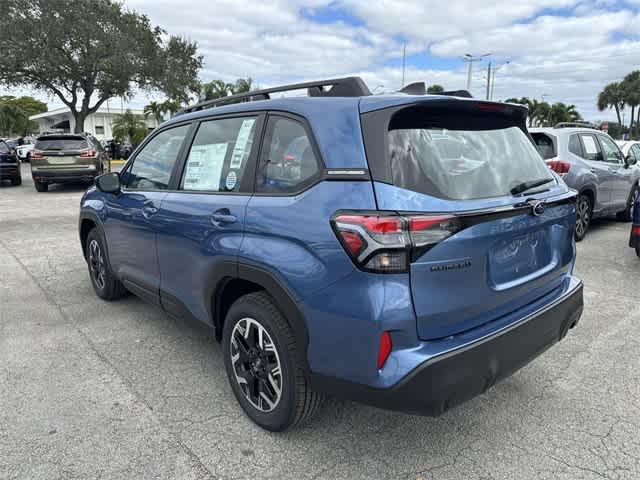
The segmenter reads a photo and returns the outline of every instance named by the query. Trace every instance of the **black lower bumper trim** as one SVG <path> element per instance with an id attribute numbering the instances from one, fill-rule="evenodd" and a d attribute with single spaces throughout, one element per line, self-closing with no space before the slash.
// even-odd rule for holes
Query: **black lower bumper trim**
<path id="1" fill-rule="evenodd" d="M 93 182 L 98 174 L 98 171 L 84 171 L 72 172 L 68 171 L 60 172 L 47 172 L 40 171 L 32 173 L 33 179 L 42 183 L 88 182 Z"/>
<path id="2" fill-rule="evenodd" d="M 510 328 L 463 348 L 444 354 L 426 362 L 419 366 L 392 388 L 380 389 L 316 374 L 312 374 L 312 385 L 319 391 L 382 408 L 423 415 L 436 416 L 451 408 L 484 392 L 496 383 L 512 374 L 564 337 L 569 329 L 576 325 L 580 318 L 583 308 L 583 288 L 581 283 L 554 303 L 521 321 Z"/>

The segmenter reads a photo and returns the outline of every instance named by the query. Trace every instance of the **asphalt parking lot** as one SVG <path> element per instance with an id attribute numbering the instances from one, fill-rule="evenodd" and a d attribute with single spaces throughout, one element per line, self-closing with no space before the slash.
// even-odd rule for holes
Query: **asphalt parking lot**
<path id="1" fill-rule="evenodd" d="M 0 479 L 138 479 L 155 478 L 200 479 L 321 479 L 636 479 L 640 477 L 640 310 L 636 297 L 640 261 L 627 246 L 629 225 L 611 220 L 598 221 L 578 250 L 577 273 L 585 282 L 585 312 L 579 326 L 561 343 L 486 394 L 435 419 L 396 414 L 338 400 L 329 400 L 311 424 L 284 435 L 263 432 L 243 415 L 228 386 L 219 345 L 200 328 L 174 320 L 134 297 L 109 304 L 98 299 L 91 289 L 77 234 L 77 212 L 83 186 L 53 187 L 49 193 L 36 193 L 25 165 L 23 187 L 13 187 L 4 182 L 0 188 Z"/>

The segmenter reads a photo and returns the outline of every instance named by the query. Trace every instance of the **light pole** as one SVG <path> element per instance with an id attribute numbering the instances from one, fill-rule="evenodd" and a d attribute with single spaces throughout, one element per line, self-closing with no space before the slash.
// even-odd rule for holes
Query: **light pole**
<path id="1" fill-rule="evenodd" d="M 498 70 L 507 65 L 510 63 L 510 59 L 502 64 L 493 68 L 493 71 L 491 83 L 490 100 L 493 100 L 495 83 L 495 75 Z"/>
<path id="2" fill-rule="evenodd" d="M 464 61 L 468 63 L 467 81 L 467 85 L 466 87 L 467 91 L 470 91 L 471 86 L 472 72 L 472 68 L 473 62 L 480 61 L 485 57 L 491 55 L 491 53 L 487 53 L 477 56 L 467 53 L 462 57 Z"/>

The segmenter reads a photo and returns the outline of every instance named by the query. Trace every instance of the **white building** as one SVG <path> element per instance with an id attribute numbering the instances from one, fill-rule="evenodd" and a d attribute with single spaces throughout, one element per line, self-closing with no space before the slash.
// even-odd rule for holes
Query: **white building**
<path id="1" fill-rule="evenodd" d="M 64 107 L 34 115 L 28 118 L 38 123 L 39 133 L 44 133 L 50 131 L 58 131 L 66 133 L 74 132 L 75 126 L 75 121 L 70 109 Z M 119 108 L 110 108 L 103 104 L 98 111 L 90 115 L 85 119 L 84 126 L 84 131 L 93 135 L 100 140 L 109 139 L 113 139 L 112 129 L 113 119 L 123 111 Z M 150 131 L 157 126 L 157 122 L 149 116 L 145 121 Z M 139 109 L 130 109 L 132 113 L 143 115 L 143 111 Z"/>

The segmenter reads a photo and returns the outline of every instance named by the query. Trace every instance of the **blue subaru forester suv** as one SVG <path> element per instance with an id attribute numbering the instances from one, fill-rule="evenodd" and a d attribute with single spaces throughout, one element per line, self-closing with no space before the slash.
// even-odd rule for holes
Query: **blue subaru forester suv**
<path id="1" fill-rule="evenodd" d="M 82 246 L 96 295 L 110 301 L 130 291 L 176 317 L 194 319 L 209 325 L 222 343 L 226 371 L 235 396 L 248 416 L 263 428 L 280 432 L 311 416 L 327 393 L 377 406 L 416 414 L 436 415 L 484 391 L 525 364 L 559 340 L 578 322 L 583 309 L 582 282 L 572 275 L 575 257 L 575 194 L 544 164 L 526 130 L 527 108 L 448 95 L 372 95 L 360 78 L 351 77 L 257 91 L 196 105 L 157 128 L 134 153 L 120 173 L 104 174 L 82 199 L 79 227 Z M 269 98 L 274 92 L 307 89 L 307 97 Z"/>

